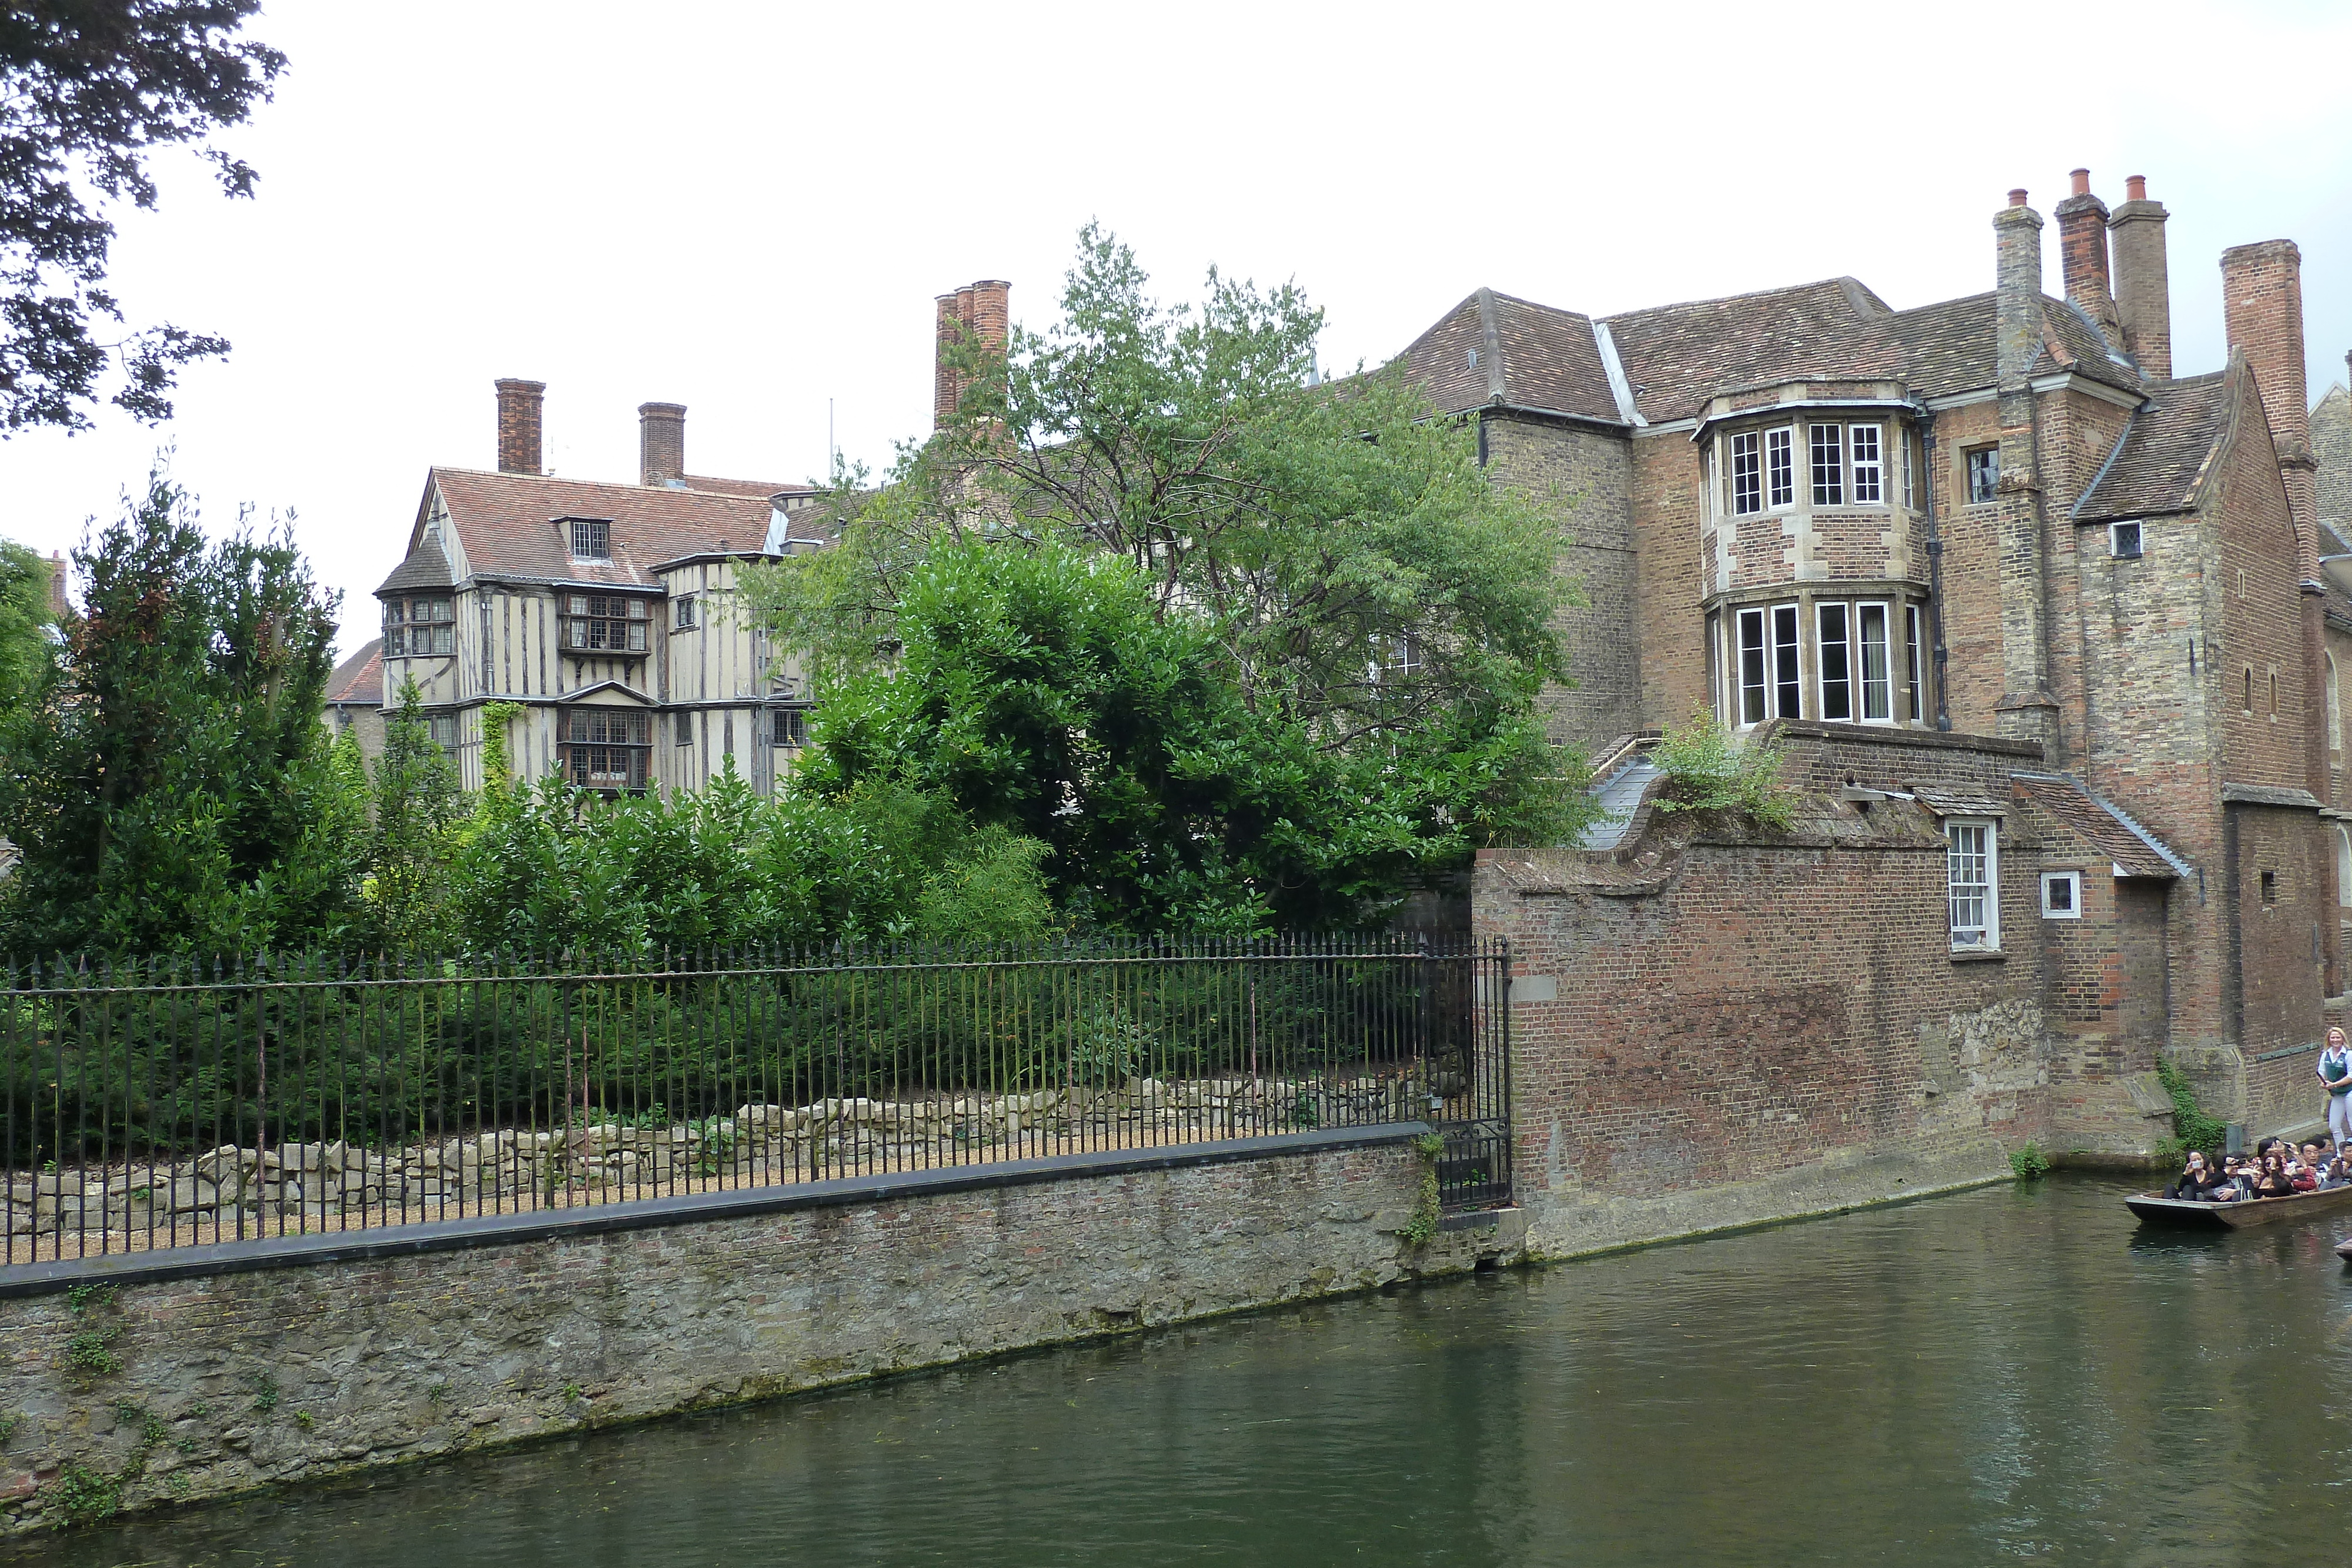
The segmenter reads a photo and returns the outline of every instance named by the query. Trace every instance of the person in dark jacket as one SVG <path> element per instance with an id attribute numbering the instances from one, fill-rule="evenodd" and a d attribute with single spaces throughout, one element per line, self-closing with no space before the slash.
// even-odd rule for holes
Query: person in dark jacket
<path id="1" fill-rule="evenodd" d="M 2164 1190 L 2165 1197 L 2190 1201 L 2210 1201 L 2206 1195 L 2220 1177 L 2200 1151 L 2191 1150 L 2187 1156 L 2184 1168 L 2174 1183 Z"/>

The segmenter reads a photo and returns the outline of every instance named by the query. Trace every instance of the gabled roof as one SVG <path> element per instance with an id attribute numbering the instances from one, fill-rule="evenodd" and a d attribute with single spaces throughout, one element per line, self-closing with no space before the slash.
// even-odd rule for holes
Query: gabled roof
<path id="1" fill-rule="evenodd" d="M 2072 516 L 2081 521 L 2177 514 L 2196 509 L 2230 422 L 2235 393 L 2231 380 L 2238 361 L 2232 370 L 2154 384 L 2144 405 L 2132 415 L 2121 438 L 2103 470 L 2075 505 Z"/>
<path id="2" fill-rule="evenodd" d="M 1403 352 L 1409 373 L 1440 409 L 1452 413 L 1499 402 L 1561 413 L 1617 424 L 1625 423 L 1612 392 L 1590 318 L 1480 288 L 1437 321 Z"/>
<path id="3" fill-rule="evenodd" d="M 382 706 L 383 668 L 382 654 L 383 641 L 380 636 L 361 647 L 337 665 L 326 686 L 324 701 L 332 706 Z"/>
<path id="4" fill-rule="evenodd" d="M 1654 424 L 1693 417 L 1709 398 L 1720 392 L 1802 378 L 1889 379 L 1903 375 L 1901 348 L 1886 329 L 1887 307 L 1856 280 L 1843 277 L 1744 295 L 1655 308 L 1604 318 L 1640 413 Z"/>
<path id="5" fill-rule="evenodd" d="M 496 578 L 655 586 L 654 565 L 679 557 L 720 551 L 757 553 L 769 532 L 772 509 L 765 494 L 736 497 L 700 490 L 568 480 L 529 475 L 436 467 L 431 470 L 409 557 L 378 592 L 413 586 L 450 586 L 450 570 L 425 527 L 437 494 L 473 575 Z M 576 562 L 571 559 L 569 538 L 558 519 L 598 518 L 609 523 L 610 564 Z M 438 560 L 441 580 L 428 584 L 406 580 L 430 570 Z"/>
<path id="6" fill-rule="evenodd" d="M 2013 774 L 2013 785 L 2046 814 L 2091 844 L 2125 875 L 2170 878 L 2192 875 L 2190 865 L 2156 836 L 2114 805 L 2093 793 L 2072 775 Z"/>

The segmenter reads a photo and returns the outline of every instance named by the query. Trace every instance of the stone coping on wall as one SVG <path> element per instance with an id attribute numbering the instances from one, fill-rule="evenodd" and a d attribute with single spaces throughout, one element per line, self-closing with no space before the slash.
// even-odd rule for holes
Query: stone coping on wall
<path id="1" fill-rule="evenodd" d="M 50 1294 L 89 1284 L 124 1285 L 508 1245 L 558 1238 L 669 1227 L 753 1215 L 869 1204 L 928 1196 L 1397 1145 L 1433 1130 L 1426 1122 L 1412 1121 L 1166 1146 L 1076 1153 L 987 1164 L 851 1176 L 783 1186 L 730 1189 L 575 1208 L 478 1216 L 379 1229 L 267 1238 L 0 1268 L 0 1300 Z"/>

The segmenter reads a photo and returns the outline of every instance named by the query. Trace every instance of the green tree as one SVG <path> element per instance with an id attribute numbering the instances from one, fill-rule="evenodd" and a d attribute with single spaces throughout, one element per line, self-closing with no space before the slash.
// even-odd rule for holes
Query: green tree
<path id="1" fill-rule="evenodd" d="M 110 359 L 121 365 L 121 384 L 110 401 L 144 421 L 168 419 L 176 369 L 192 360 L 227 352 L 227 342 L 167 324 L 131 329 L 107 279 L 113 225 L 106 211 L 120 203 L 152 209 L 159 196 L 147 162 L 157 149 L 202 144 L 216 131 L 240 123 L 264 100 L 286 62 L 279 51 L 237 36 L 260 0 L 20 0 L 0 11 L 0 435 L 36 426 L 85 427 Z M 247 163 L 216 148 L 202 149 L 231 197 L 251 196 L 257 175 Z"/>
<path id="2" fill-rule="evenodd" d="M 1168 823 L 1187 822 L 1218 788 L 1265 813 L 1244 883 L 1291 890 L 1270 905 L 1286 921 L 1361 912 L 1484 841 L 1559 841 L 1589 815 L 1581 758 L 1546 741 L 1535 704 L 1545 685 L 1569 676 L 1551 620 L 1577 591 L 1556 567 L 1562 537 L 1556 500 L 1487 482 L 1471 425 L 1440 413 L 1392 369 L 1318 387 L 1309 373 L 1321 317 L 1294 287 L 1265 292 L 1212 275 L 1200 307 L 1160 307 L 1128 248 L 1089 226 L 1050 333 L 1014 332 L 1003 358 L 974 343 L 950 355 L 972 389 L 940 433 L 903 451 L 887 486 L 867 493 L 858 474 L 836 473 L 833 500 L 845 522 L 839 546 L 747 572 L 747 605 L 783 644 L 804 652 L 827 704 L 854 690 L 856 709 L 830 729 L 843 777 L 871 768 L 913 779 L 971 766 L 969 758 L 919 766 L 923 734 L 890 742 L 876 726 L 915 716 L 870 680 L 922 636 L 961 636 L 937 573 L 980 593 L 980 569 L 941 565 L 966 543 L 1124 565 L 1121 622 L 1138 601 L 1244 716 L 1199 734 L 1184 767 L 1244 770 L 1221 781 L 1194 770 L 1166 801 Z M 1080 846 L 1030 810 L 1077 775 L 1048 753 L 1013 746 L 994 798 L 940 785 L 980 821 L 1023 810 L 1021 831 L 1054 842 L 1056 886 L 1127 887 L 1111 903 L 1131 913 L 1212 910 L 1237 886 L 1179 839 L 1163 841 L 1149 873 L 1112 839 Z M 1147 765 L 1132 775 L 1135 789 L 1173 789 L 1178 776 Z M 1094 696 L 1065 682 L 1060 695 L 1084 709 Z M 909 622 L 918 592 L 927 593 L 919 632 Z M 1157 878 L 1208 878 L 1187 893 Z M 939 693 L 950 721 L 964 694 Z M 1260 858 L 1294 839 L 1287 863 Z M 1097 744 L 1097 731 L 1077 728 L 1072 745 Z M 965 668 L 954 679 L 986 684 L 987 673 Z M 1097 679 L 1082 658 L 1068 681 Z"/>
<path id="3" fill-rule="evenodd" d="M 414 677 L 403 680 L 397 706 L 386 716 L 384 745 L 376 761 L 373 794 L 373 835 L 367 853 L 367 942 L 381 950 L 438 952 L 449 938 L 446 917 L 449 869 L 458 849 L 456 835 L 466 804 L 454 764 L 432 734 Z"/>
<path id="4" fill-rule="evenodd" d="M 161 472 L 73 557 L 87 586 L 81 613 L 68 618 L 57 671 L 43 699 L 0 716 L 0 831 L 20 845 L 24 862 L 0 891 L 0 946 L 36 950 L 236 952 L 315 939 L 338 931 L 351 910 L 357 847 L 347 839 L 349 814 L 331 809 L 337 784 L 320 708 L 331 668 L 336 596 L 318 586 L 285 528 L 265 538 L 245 530 L 208 544 L 189 498 Z"/>
<path id="5" fill-rule="evenodd" d="M 32 700 L 46 687 L 56 664 L 49 591 L 50 564 L 29 548 L 0 538 L 0 713 L 14 709 Z"/>

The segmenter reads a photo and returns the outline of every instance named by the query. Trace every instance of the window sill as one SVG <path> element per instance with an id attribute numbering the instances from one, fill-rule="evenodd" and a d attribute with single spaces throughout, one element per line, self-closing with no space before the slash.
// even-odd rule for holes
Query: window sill
<path id="1" fill-rule="evenodd" d="M 1951 951 L 1951 961 L 1957 963 L 1997 962 L 2005 960 L 2006 955 L 2003 950 L 1988 948 L 1956 948 Z"/>

